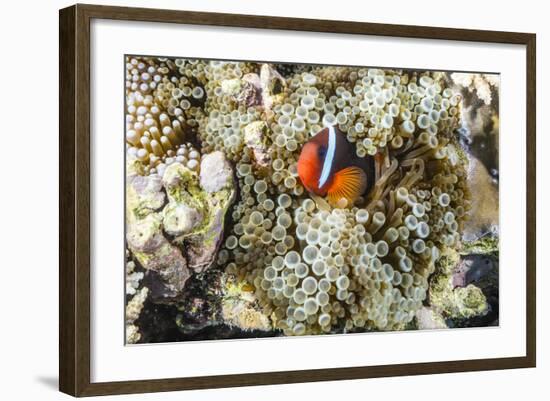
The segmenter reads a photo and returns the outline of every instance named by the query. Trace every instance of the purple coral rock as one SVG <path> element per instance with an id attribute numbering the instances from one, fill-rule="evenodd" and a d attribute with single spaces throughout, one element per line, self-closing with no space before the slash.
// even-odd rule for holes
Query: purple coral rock
<path id="1" fill-rule="evenodd" d="M 135 252 L 153 253 L 166 241 L 162 234 L 158 215 L 154 214 L 148 216 L 142 220 L 138 220 L 128 225 L 127 238 L 128 244 L 131 250 Z"/>
<path id="2" fill-rule="evenodd" d="M 453 272 L 452 279 L 452 284 L 454 288 L 459 287 L 465 287 L 469 284 L 478 281 L 485 276 L 492 270 L 495 268 L 495 264 L 491 258 L 484 255 L 473 254 L 465 256 L 459 263 Z"/>
<path id="3" fill-rule="evenodd" d="M 160 209 L 164 205 L 165 199 L 165 195 L 162 191 L 162 179 L 158 176 L 146 176 L 134 175 L 128 177 L 128 184 L 135 192 L 141 204 L 141 207 L 152 211 Z"/>
<path id="4" fill-rule="evenodd" d="M 211 223 L 205 233 L 189 237 L 186 241 L 186 246 L 188 265 L 189 267 L 197 272 L 201 272 L 206 270 L 211 266 L 215 259 L 219 247 L 223 238 L 223 229 L 224 217 L 226 210 L 218 207 L 213 214 Z"/>

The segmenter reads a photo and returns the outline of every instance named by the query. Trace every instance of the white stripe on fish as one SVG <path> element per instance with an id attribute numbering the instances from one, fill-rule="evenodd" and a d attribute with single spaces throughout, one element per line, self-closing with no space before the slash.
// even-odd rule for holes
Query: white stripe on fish
<path id="1" fill-rule="evenodd" d="M 328 148 L 325 158 L 320 178 L 319 179 L 319 189 L 327 182 L 332 166 L 334 158 L 336 145 L 336 136 L 335 131 L 333 126 L 329 126 L 328 129 L 329 129 Z"/>

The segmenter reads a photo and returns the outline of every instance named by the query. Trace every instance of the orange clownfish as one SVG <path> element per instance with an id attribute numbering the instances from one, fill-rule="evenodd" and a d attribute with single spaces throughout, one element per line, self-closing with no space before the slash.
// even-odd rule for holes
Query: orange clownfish
<path id="1" fill-rule="evenodd" d="M 363 195 L 372 184 L 373 178 L 373 161 L 371 157 L 361 158 L 356 155 L 355 146 L 349 142 L 343 133 L 333 126 L 329 126 L 320 131 L 307 142 L 303 147 L 297 164 L 298 174 L 304 187 L 310 192 L 320 196 L 327 196 L 331 205 L 337 205 L 342 198 L 346 199 L 347 205 L 351 206 L 359 196 Z"/>

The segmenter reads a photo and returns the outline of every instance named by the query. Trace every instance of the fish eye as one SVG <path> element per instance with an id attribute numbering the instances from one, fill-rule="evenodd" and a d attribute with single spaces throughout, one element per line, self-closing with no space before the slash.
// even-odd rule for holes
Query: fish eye
<path id="1" fill-rule="evenodd" d="M 327 151 L 326 147 L 320 145 L 317 152 L 320 159 L 323 159 L 326 155 Z"/>

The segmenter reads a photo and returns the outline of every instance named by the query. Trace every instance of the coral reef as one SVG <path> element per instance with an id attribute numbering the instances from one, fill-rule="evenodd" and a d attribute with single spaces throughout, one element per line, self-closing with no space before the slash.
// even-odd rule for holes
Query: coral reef
<path id="1" fill-rule="evenodd" d="M 464 96 L 474 92 L 488 108 L 498 97 L 498 81 L 489 75 L 477 77 L 443 73 L 349 67 L 300 66 L 141 57 L 129 57 L 127 65 L 127 206 L 127 244 L 133 258 L 146 275 L 128 276 L 130 294 L 141 294 L 137 287 L 148 278 L 151 300 L 174 305 L 177 329 L 185 336 L 217 326 L 221 337 L 235 328 L 249 333 L 263 331 L 278 335 L 295 335 L 405 329 L 450 327 L 447 319 L 461 321 L 488 314 L 491 308 L 476 279 L 464 279 L 461 286 L 453 286 L 453 275 L 463 249 L 463 232 L 473 209 L 484 215 L 489 201 L 495 202 L 495 192 L 487 190 L 482 209 L 472 201 L 470 181 L 477 160 L 466 155 L 458 131 L 464 128 Z M 334 126 L 344 133 L 360 158 L 374 157 L 374 186 L 352 205 L 331 205 L 324 198 L 307 193 L 297 174 L 297 163 L 302 146 L 325 126 Z M 200 281 L 218 295 L 219 303 L 192 296 Z M 498 225 L 498 215 L 490 215 L 484 226 Z M 476 239 L 496 233 L 493 228 L 471 238 Z M 140 334 L 129 329 L 132 341 Z"/>

